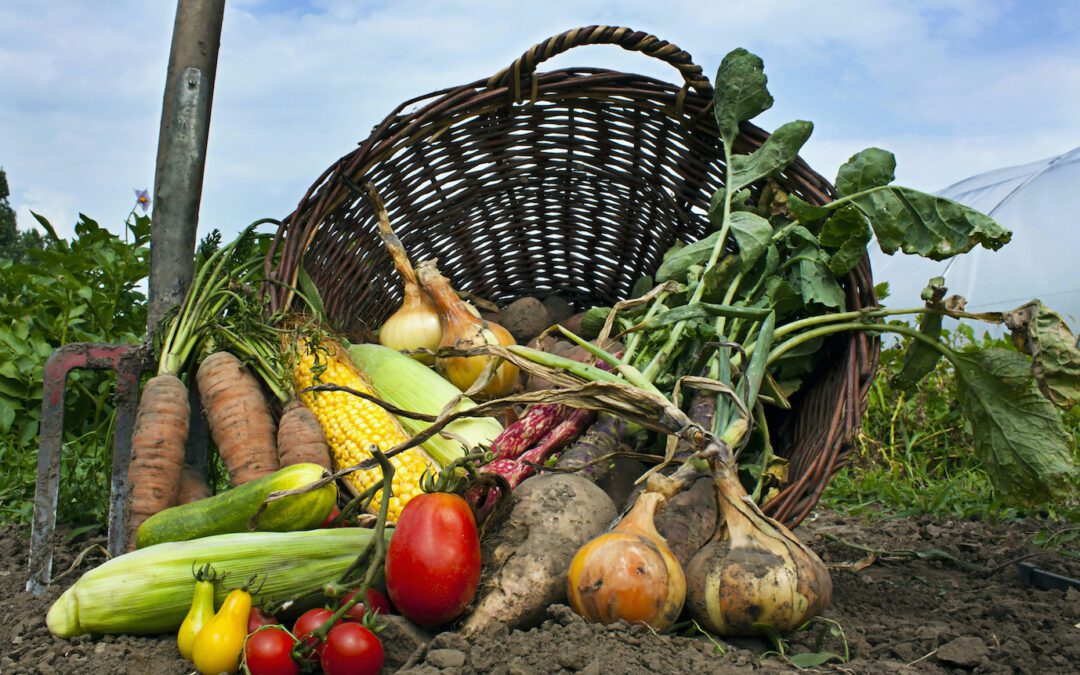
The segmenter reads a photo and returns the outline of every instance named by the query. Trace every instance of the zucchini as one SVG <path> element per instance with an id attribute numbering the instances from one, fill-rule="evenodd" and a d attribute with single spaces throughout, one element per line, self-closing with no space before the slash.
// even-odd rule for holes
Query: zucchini
<path id="1" fill-rule="evenodd" d="M 302 463 L 283 468 L 270 475 L 254 480 L 211 497 L 166 509 L 150 517 L 138 528 L 136 540 L 138 549 L 166 542 L 186 541 L 207 536 L 248 531 L 248 522 L 271 492 L 293 490 L 315 482 L 324 475 L 324 468 L 314 463 Z M 333 482 L 311 492 L 287 497 L 270 503 L 260 515 L 256 530 L 270 532 L 286 532 L 312 529 L 321 524 L 330 513 L 337 499 L 337 490 Z"/>

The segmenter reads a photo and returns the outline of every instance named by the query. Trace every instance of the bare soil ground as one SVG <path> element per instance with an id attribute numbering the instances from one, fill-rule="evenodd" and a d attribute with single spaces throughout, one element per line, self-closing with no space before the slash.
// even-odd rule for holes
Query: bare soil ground
<path id="1" fill-rule="evenodd" d="M 1055 527 L 1033 521 L 990 523 L 976 520 L 950 521 L 925 517 L 871 521 L 824 512 L 797 530 L 833 567 L 834 597 L 826 619 L 785 638 L 784 655 L 827 651 L 845 653 L 837 627 L 842 628 L 850 658 L 845 664 L 835 661 L 814 668 L 817 672 L 870 673 L 1080 673 L 1080 592 L 1031 589 L 1017 583 L 1017 561 L 1022 559 L 1059 574 L 1080 578 L 1080 549 L 1061 552 L 1036 547 L 1031 540 L 1041 530 Z M 510 631 L 501 626 L 468 642 L 451 632 L 442 633 L 427 647 L 415 652 L 403 673 L 650 673 L 798 672 L 767 640 L 734 640 L 724 644 L 722 655 L 708 639 L 689 630 L 678 636 L 658 636 L 643 626 L 586 624 L 564 607 L 555 606 L 543 626 L 527 631 Z M 71 640 L 54 639 L 45 628 L 44 616 L 53 598 L 83 570 L 101 561 L 101 555 L 88 554 L 81 569 L 65 577 L 42 599 L 24 592 L 28 529 L 6 526 L 0 532 L 0 673 L 191 673 L 191 666 L 178 657 L 173 637 L 86 636 Z M 59 546 L 55 568 L 59 573 L 71 566 L 79 552 L 103 540 L 80 537 Z M 409 650 L 393 649 L 396 667 L 404 663 Z M 390 628 L 383 639 L 396 641 L 400 631 Z M 876 556 L 863 548 L 899 554 Z"/>

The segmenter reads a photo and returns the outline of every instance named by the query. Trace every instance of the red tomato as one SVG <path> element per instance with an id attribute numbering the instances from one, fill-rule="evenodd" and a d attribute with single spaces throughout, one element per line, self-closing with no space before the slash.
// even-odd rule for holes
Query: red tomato
<path id="1" fill-rule="evenodd" d="M 292 631 L 296 638 L 308 644 L 314 645 L 314 650 L 307 658 L 312 661 L 317 661 L 322 654 L 325 647 L 325 642 L 316 644 L 315 638 L 309 638 L 305 640 L 303 638 L 319 628 L 324 622 L 332 616 L 332 612 L 324 608 L 318 608 L 309 610 L 300 616 L 295 623 Z"/>
<path id="2" fill-rule="evenodd" d="M 481 575 L 481 558 L 479 538 L 473 515 L 464 498 L 448 493 L 426 493 L 411 499 L 402 511 L 388 547 L 385 570 L 387 590 L 395 608 L 415 623 L 429 627 L 445 624 L 460 616 L 473 599 Z"/>
<path id="3" fill-rule="evenodd" d="M 321 658 L 321 665 L 327 675 L 376 675 L 381 671 L 384 661 L 384 652 L 381 642 L 369 629 L 357 623 L 346 622 L 332 628 L 328 635 L 326 646 Z"/>
<path id="4" fill-rule="evenodd" d="M 331 526 L 331 522 L 341 513 L 337 506 L 334 506 L 329 514 L 319 526 L 319 528 L 327 528 Z M 344 520 L 341 525 L 344 526 Z"/>
<path id="5" fill-rule="evenodd" d="M 351 620 L 362 621 L 365 613 L 369 608 L 380 614 L 387 614 L 391 613 L 390 603 L 387 599 L 381 592 L 374 588 L 369 588 L 365 595 L 366 602 L 358 602 L 346 613 L 345 618 Z M 346 594 L 342 599 L 342 604 L 349 601 L 358 592 L 354 590 Z"/>
<path id="6" fill-rule="evenodd" d="M 246 664 L 252 675 L 297 675 L 301 672 L 298 664 L 294 661 L 291 655 L 295 642 L 288 632 L 280 628 L 267 628 L 253 633 L 246 639 L 245 652 Z"/>
<path id="7" fill-rule="evenodd" d="M 276 625 L 280 623 L 274 616 L 263 613 L 261 609 L 253 606 L 249 612 L 247 627 L 248 634 L 254 633 L 257 628 L 266 625 Z"/>

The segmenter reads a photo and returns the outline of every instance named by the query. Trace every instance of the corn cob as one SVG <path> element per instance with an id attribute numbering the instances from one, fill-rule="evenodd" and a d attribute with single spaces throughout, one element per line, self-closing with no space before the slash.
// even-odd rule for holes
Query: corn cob
<path id="1" fill-rule="evenodd" d="M 209 562 L 219 574 L 227 573 L 231 584 L 215 586 L 216 602 L 220 605 L 229 587 L 235 587 L 257 574 L 264 582 L 256 594 L 256 602 L 297 599 L 320 594 L 324 585 L 334 581 L 355 561 L 357 555 L 369 542 L 372 531 L 364 528 L 333 528 L 289 533 L 252 532 L 217 535 L 189 541 L 158 544 L 114 558 L 89 571 L 59 597 L 48 611 L 46 623 L 53 635 L 68 638 L 87 633 L 158 633 L 174 631 L 180 626 L 191 603 L 194 582 L 191 570 Z"/>
<path id="2" fill-rule="evenodd" d="M 309 407 L 324 430 L 334 468 L 339 469 L 355 465 L 372 457 L 370 446 L 374 445 L 384 452 L 407 440 L 408 436 L 394 417 L 376 404 L 346 392 L 309 392 L 298 394 L 304 404 Z M 325 341 L 317 354 L 302 346 L 294 370 L 294 385 L 298 393 L 315 384 L 335 384 L 369 394 L 374 392 L 341 347 L 333 342 Z M 395 471 L 388 515 L 389 520 L 396 521 L 406 503 L 421 492 L 420 480 L 425 472 L 434 473 L 440 469 L 420 448 L 414 447 L 390 458 Z M 359 492 L 363 492 L 381 480 L 381 469 L 351 472 L 344 479 Z M 381 502 L 381 489 L 368 505 L 371 510 L 376 510 Z"/>

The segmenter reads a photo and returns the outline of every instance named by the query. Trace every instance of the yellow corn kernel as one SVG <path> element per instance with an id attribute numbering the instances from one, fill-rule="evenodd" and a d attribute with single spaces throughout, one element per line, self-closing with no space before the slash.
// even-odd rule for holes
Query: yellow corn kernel
<path id="1" fill-rule="evenodd" d="M 300 393 L 300 398 L 313 412 L 325 432 L 335 470 L 355 465 L 372 457 L 370 447 L 375 446 L 384 452 L 409 439 L 396 419 L 385 410 L 372 402 L 346 392 L 317 392 Z M 335 345 L 329 345 L 326 350 L 320 350 L 317 361 L 326 368 L 315 377 L 316 356 L 308 351 L 300 355 L 293 373 L 295 389 L 299 392 L 315 384 L 335 384 L 368 394 L 374 392 L 342 350 Z M 389 458 L 395 469 L 388 515 L 389 520 L 396 521 L 406 503 L 420 492 L 420 480 L 425 472 L 438 472 L 438 466 L 417 446 Z M 344 477 L 357 491 L 363 492 L 381 480 L 381 469 L 377 468 L 354 472 Z M 382 493 L 380 489 L 368 506 L 374 512 L 379 508 Z"/>

